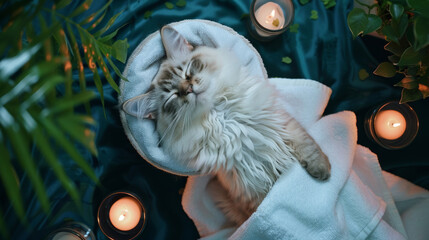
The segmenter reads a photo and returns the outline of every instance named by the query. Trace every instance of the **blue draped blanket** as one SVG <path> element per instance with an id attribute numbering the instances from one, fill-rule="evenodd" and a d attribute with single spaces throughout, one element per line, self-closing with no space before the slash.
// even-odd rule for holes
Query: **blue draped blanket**
<path id="1" fill-rule="evenodd" d="M 338 0 L 333 8 L 326 9 L 321 0 L 312 0 L 307 4 L 301 5 L 298 0 L 293 0 L 295 7 L 295 18 L 293 22 L 296 32 L 287 31 L 279 37 L 268 43 L 258 42 L 249 35 L 246 27 L 251 0 L 186 0 L 186 6 L 169 9 L 164 5 L 165 1 L 148 0 L 144 1 L 123 1 L 115 0 L 109 8 L 106 19 L 123 10 L 112 29 L 121 27 L 118 34 L 119 39 L 127 38 L 129 43 L 128 56 L 143 39 L 166 24 L 186 19 L 204 19 L 211 20 L 230 27 L 249 40 L 262 57 L 269 77 L 314 79 L 332 88 L 332 95 L 325 112 L 326 114 L 346 110 L 354 111 L 357 115 L 358 143 L 367 147 L 377 154 L 382 168 L 425 188 L 429 188 L 429 160 L 426 152 L 429 129 L 425 124 L 429 122 L 429 102 L 425 100 L 410 104 L 418 114 L 420 121 L 420 132 L 412 144 L 405 149 L 393 151 L 383 149 L 372 142 L 366 137 L 363 126 L 365 113 L 382 102 L 400 98 L 400 89 L 392 86 L 400 79 L 386 79 L 369 74 L 367 79 L 359 80 L 358 72 L 363 69 L 370 73 L 386 58 L 386 53 L 382 49 L 384 42 L 370 37 L 353 39 L 346 23 L 347 14 L 353 7 L 353 0 Z M 10 207 L 4 214 L 12 235 L 12 240 L 41 239 L 51 230 L 56 228 L 66 220 L 74 220 L 84 223 L 93 229 L 98 239 L 107 239 L 99 229 L 95 217 L 99 203 L 108 193 L 120 189 L 127 189 L 138 193 L 147 208 L 147 225 L 140 239 L 197 239 L 199 235 L 193 223 L 184 212 L 180 203 L 186 178 L 172 175 L 155 168 L 142 159 L 129 142 L 122 128 L 118 111 L 117 93 L 106 84 L 105 91 L 106 119 L 98 99 L 92 102 L 93 109 L 92 114 L 98 124 L 96 130 L 96 144 L 99 154 L 98 158 L 93 157 L 83 149 L 79 149 L 93 167 L 103 186 L 97 188 L 68 157 L 59 155 L 59 159 L 80 190 L 83 208 L 78 209 L 56 179 L 52 171 L 43 165 L 39 166 L 52 203 L 51 212 L 47 215 L 43 213 L 25 174 L 20 174 L 21 189 L 28 210 L 26 214 L 29 220 L 29 226 L 22 225 Z M 108 1 L 96 0 L 88 11 L 88 15 L 97 10 Z M 88 88 L 97 91 L 89 71 L 86 75 Z M 312 9 L 318 12 L 318 19 L 310 19 Z M 282 57 L 289 57 L 292 61 L 289 65 L 282 62 Z M 148 19 L 144 18 L 147 11 L 153 12 Z M 77 71 L 73 76 L 78 79 Z M 118 65 L 123 71 L 124 65 Z M 36 160 L 42 157 L 35 155 Z M 75 1 L 76 6 L 81 1 Z M 117 75 L 114 79 L 119 82 Z"/>

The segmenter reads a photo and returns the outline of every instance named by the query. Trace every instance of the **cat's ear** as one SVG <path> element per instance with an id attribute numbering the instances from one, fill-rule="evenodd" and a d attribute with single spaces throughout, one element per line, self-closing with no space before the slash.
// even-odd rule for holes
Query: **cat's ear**
<path id="1" fill-rule="evenodd" d="M 150 91 L 144 94 L 139 95 L 130 99 L 126 101 L 122 104 L 122 110 L 126 112 L 128 114 L 138 118 L 155 119 L 156 117 L 157 106 L 156 105 L 156 100 L 154 96 L 154 91 L 152 88 Z"/>
<path id="2" fill-rule="evenodd" d="M 171 27 L 167 25 L 168 26 L 164 26 L 161 30 L 161 38 L 166 52 L 167 58 L 171 58 L 174 60 L 180 60 L 189 55 L 189 53 L 193 50 L 193 46 L 179 33 L 174 29 Z"/>

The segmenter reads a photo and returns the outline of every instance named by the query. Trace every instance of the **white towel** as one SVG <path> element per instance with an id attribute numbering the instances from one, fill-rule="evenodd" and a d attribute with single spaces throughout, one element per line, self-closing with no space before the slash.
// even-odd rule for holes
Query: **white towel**
<path id="1" fill-rule="evenodd" d="M 429 220 L 429 192 L 388 173 L 382 173 L 376 155 L 366 148 L 357 144 L 357 134 L 355 114 L 347 111 L 321 117 L 330 96 L 331 90 L 325 86 L 312 80 L 270 79 L 283 95 L 285 109 L 295 117 L 309 132 L 329 158 L 332 166 L 332 177 L 326 182 L 317 181 L 308 175 L 304 169 L 298 164 L 281 176 L 253 215 L 239 228 L 224 228 L 225 218 L 221 211 L 216 207 L 210 197 L 214 194 L 225 194 L 220 185 L 207 185 L 212 176 L 200 176 L 190 177 L 186 186 L 182 202 L 186 212 L 195 223 L 200 234 L 205 239 L 371 239 L 407 239 L 411 235 L 415 239 L 425 239 L 429 234 L 427 224 Z M 407 214 L 401 217 L 394 201 L 400 201 Z M 386 183 L 384 176 L 388 176 L 389 187 Z M 403 190 L 411 189 L 412 194 Z M 394 199 L 390 191 L 394 191 Z"/>

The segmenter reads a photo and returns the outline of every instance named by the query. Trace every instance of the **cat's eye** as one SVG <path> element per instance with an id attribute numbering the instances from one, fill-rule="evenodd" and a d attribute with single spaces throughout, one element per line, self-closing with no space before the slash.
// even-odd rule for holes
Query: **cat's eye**
<path id="1" fill-rule="evenodd" d="M 176 68 L 180 71 L 183 71 L 183 68 L 180 66 L 179 66 Z"/>

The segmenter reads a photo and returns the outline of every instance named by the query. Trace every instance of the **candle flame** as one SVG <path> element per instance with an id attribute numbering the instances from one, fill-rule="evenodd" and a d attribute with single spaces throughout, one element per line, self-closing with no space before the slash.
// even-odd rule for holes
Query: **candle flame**
<path id="1" fill-rule="evenodd" d="M 394 127 L 398 127 L 402 124 L 398 123 L 393 123 L 392 126 Z"/>
<path id="2" fill-rule="evenodd" d="M 275 10 L 274 8 L 269 16 L 272 18 L 276 17 L 275 16 Z"/>
<path id="3" fill-rule="evenodd" d="M 119 221 L 123 221 L 125 218 L 125 214 L 121 214 L 118 219 Z"/>
<path id="4" fill-rule="evenodd" d="M 270 24 L 272 23 L 274 16 L 275 18 L 276 12 L 275 14 L 275 9 L 273 9 L 270 14 L 266 17 L 265 22 L 265 23 Z"/>

